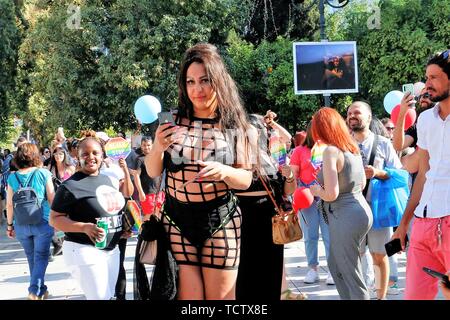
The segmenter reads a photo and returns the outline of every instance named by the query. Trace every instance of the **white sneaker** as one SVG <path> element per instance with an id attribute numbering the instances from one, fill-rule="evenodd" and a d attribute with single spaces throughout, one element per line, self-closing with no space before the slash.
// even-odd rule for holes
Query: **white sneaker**
<path id="1" fill-rule="evenodd" d="M 304 279 L 304 283 L 309 284 L 311 284 L 319 281 L 319 276 L 318 272 L 313 269 L 310 269 L 307 273 Z"/>
<path id="2" fill-rule="evenodd" d="M 333 278 L 330 272 L 329 271 L 326 279 L 326 284 L 329 285 L 335 285 L 334 279 Z"/>
<path id="3" fill-rule="evenodd" d="M 374 286 L 373 288 L 368 288 L 371 301 L 372 300 L 377 299 L 377 290 Z"/>
<path id="4" fill-rule="evenodd" d="M 399 295 L 400 293 L 400 291 L 396 282 L 395 282 L 390 286 L 388 287 L 387 292 L 388 295 Z"/>

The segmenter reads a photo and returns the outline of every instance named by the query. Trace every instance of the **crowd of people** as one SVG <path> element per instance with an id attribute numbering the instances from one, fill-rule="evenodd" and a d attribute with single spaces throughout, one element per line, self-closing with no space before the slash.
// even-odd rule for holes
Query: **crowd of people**
<path id="1" fill-rule="evenodd" d="M 419 97 L 407 92 L 402 99 L 397 124 L 386 118 L 378 120 L 367 101 L 355 101 L 348 106 L 344 118 L 334 108 L 320 107 L 305 130 L 292 135 L 278 123 L 277 115 L 269 110 L 263 115 L 247 114 L 237 88 L 216 47 L 210 44 L 200 43 L 188 49 L 183 56 L 178 78 L 179 101 L 177 110 L 171 110 L 174 122 L 159 125 L 152 137 L 143 136 L 129 156 L 116 162 L 107 157 L 105 145 L 109 137 L 90 131 L 82 132 L 79 137 L 66 139 L 63 128 L 58 128 L 50 147 L 40 148 L 22 137 L 17 141 L 15 153 L 5 148 L 2 158 L 2 198 L 1 219 L 6 221 L 6 236 L 18 239 L 26 254 L 30 272 L 28 298 L 32 300 L 48 299 L 49 291 L 45 283 L 45 271 L 52 256 L 50 248 L 53 241 L 53 255 L 62 254 L 66 265 L 88 300 L 126 299 L 126 279 L 123 265 L 127 241 L 132 234 L 123 230 L 123 216 L 127 201 L 133 199 L 139 204 L 144 221 L 155 215 L 161 224 L 176 271 L 176 300 L 307 300 L 306 294 L 293 292 L 287 288 L 283 245 L 273 243 L 272 218 L 278 212 L 271 198 L 284 210 L 292 210 L 294 191 L 300 187 L 308 187 L 314 199 L 309 207 L 298 210 L 304 241 L 308 270 L 304 283 L 319 282 L 318 246 L 320 234 L 323 239 L 329 272 L 325 284 L 335 285 L 341 299 L 364 300 L 373 298 L 384 300 L 390 294 L 399 294 L 396 255 L 388 257 L 384 244 L 399 238 L 403 250 L 407 252 L 405 299 L 434 299 L 439 289 L 450 300 L 450 289 L 421 270 L 424 266 L 445 274 L 450 271 L 450 198 L 450 154 L 444 143 L 450 136 L 450 67 L 449 50 L 433 56 L 426 65 L 426 83 Z M 411 194 L 397 224 L 383 224 L 371 205 L 381 196 L 376 191 L 378 183 L 394 182 L 396 172 L 406 171 L 411 175 L 408 184 Z M 404 127 L 406 112 L 418 102 L 418 121 L 405 132 Z M 324 146 L 320 159 L 313 157 L 314 150 L 319 144 Z M 156 260 L 157 268 L 164 267 L 162 259 Z M 152 282 L 166 281 L 159 275 Z M 33 200 L 23 204 L 23 195 Z M 262 273 L 269 275 L 263 279 L 257 276 Z"/>

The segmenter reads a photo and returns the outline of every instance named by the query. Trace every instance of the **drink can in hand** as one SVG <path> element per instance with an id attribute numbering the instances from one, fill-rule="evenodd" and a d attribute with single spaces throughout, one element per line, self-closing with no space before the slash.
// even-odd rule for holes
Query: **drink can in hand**
<path id="1" fill-rule="evenodd" d="M 101 228 L 105 231 L 103 232 L 105 233 L 100 242 L 98 242 L 96 241 L 95 247 L 99 249 L 104 249 L 106 246 L 106 241 L 108 230 L 108 224 L 106 221 L 98 220 L 97 221 L 97 227 Z"/>

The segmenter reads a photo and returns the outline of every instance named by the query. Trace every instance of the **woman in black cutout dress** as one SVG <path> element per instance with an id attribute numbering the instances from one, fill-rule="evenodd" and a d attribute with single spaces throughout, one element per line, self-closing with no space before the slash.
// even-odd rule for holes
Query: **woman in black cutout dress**
<path id="1" fill-rule="evenodd" d="M 179 267 L 178 299 L 235 299 L 235 284 L 239 261 L 241 217 L 233 191 L 235 189 L 245 190 L 250 186 L 252 173 L 246 149 L 248 145 L 245 133 L 250 127 L 235 84 L 226 69 L 216 47 L 209 44 L 198 44 L 186 51 L 181 67 L 178 79 L 179 95 L 179 106 L 175 119 L 176 125 L 164 124 L 159 126 L 155 134 L 154 146 L 145 161 L 147 171 L 150 177 L 158 177 L 165 168 L 166 172 L 165 186 L 166 200 L 162 213 L 162 220 L 169 236 L 172 252 Z"/>

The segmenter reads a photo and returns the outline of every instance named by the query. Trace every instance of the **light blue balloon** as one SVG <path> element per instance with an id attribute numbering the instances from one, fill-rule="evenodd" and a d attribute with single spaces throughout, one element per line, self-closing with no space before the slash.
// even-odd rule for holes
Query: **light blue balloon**
<path id="1" fill-rule="evenodd" d="M 136 117 L 141 123 L 146 124 L 154 122 L 157 118 L 157 114 L 161 111 L 161 104 L 159 100 L 155 97 L 150 95 L 145 95 L 137 99 L 134 106 L 134 112 Z"/>
<path id="2" fill-rule="evenodd" d="M 383 100 L 384 107 L 387 113 L 391 114 L 392 111 L 396 105 L 400 104 L 404 94 L 400 91 L 396 90 L 388 92 L 384 98 L 384 102 Z"/>

